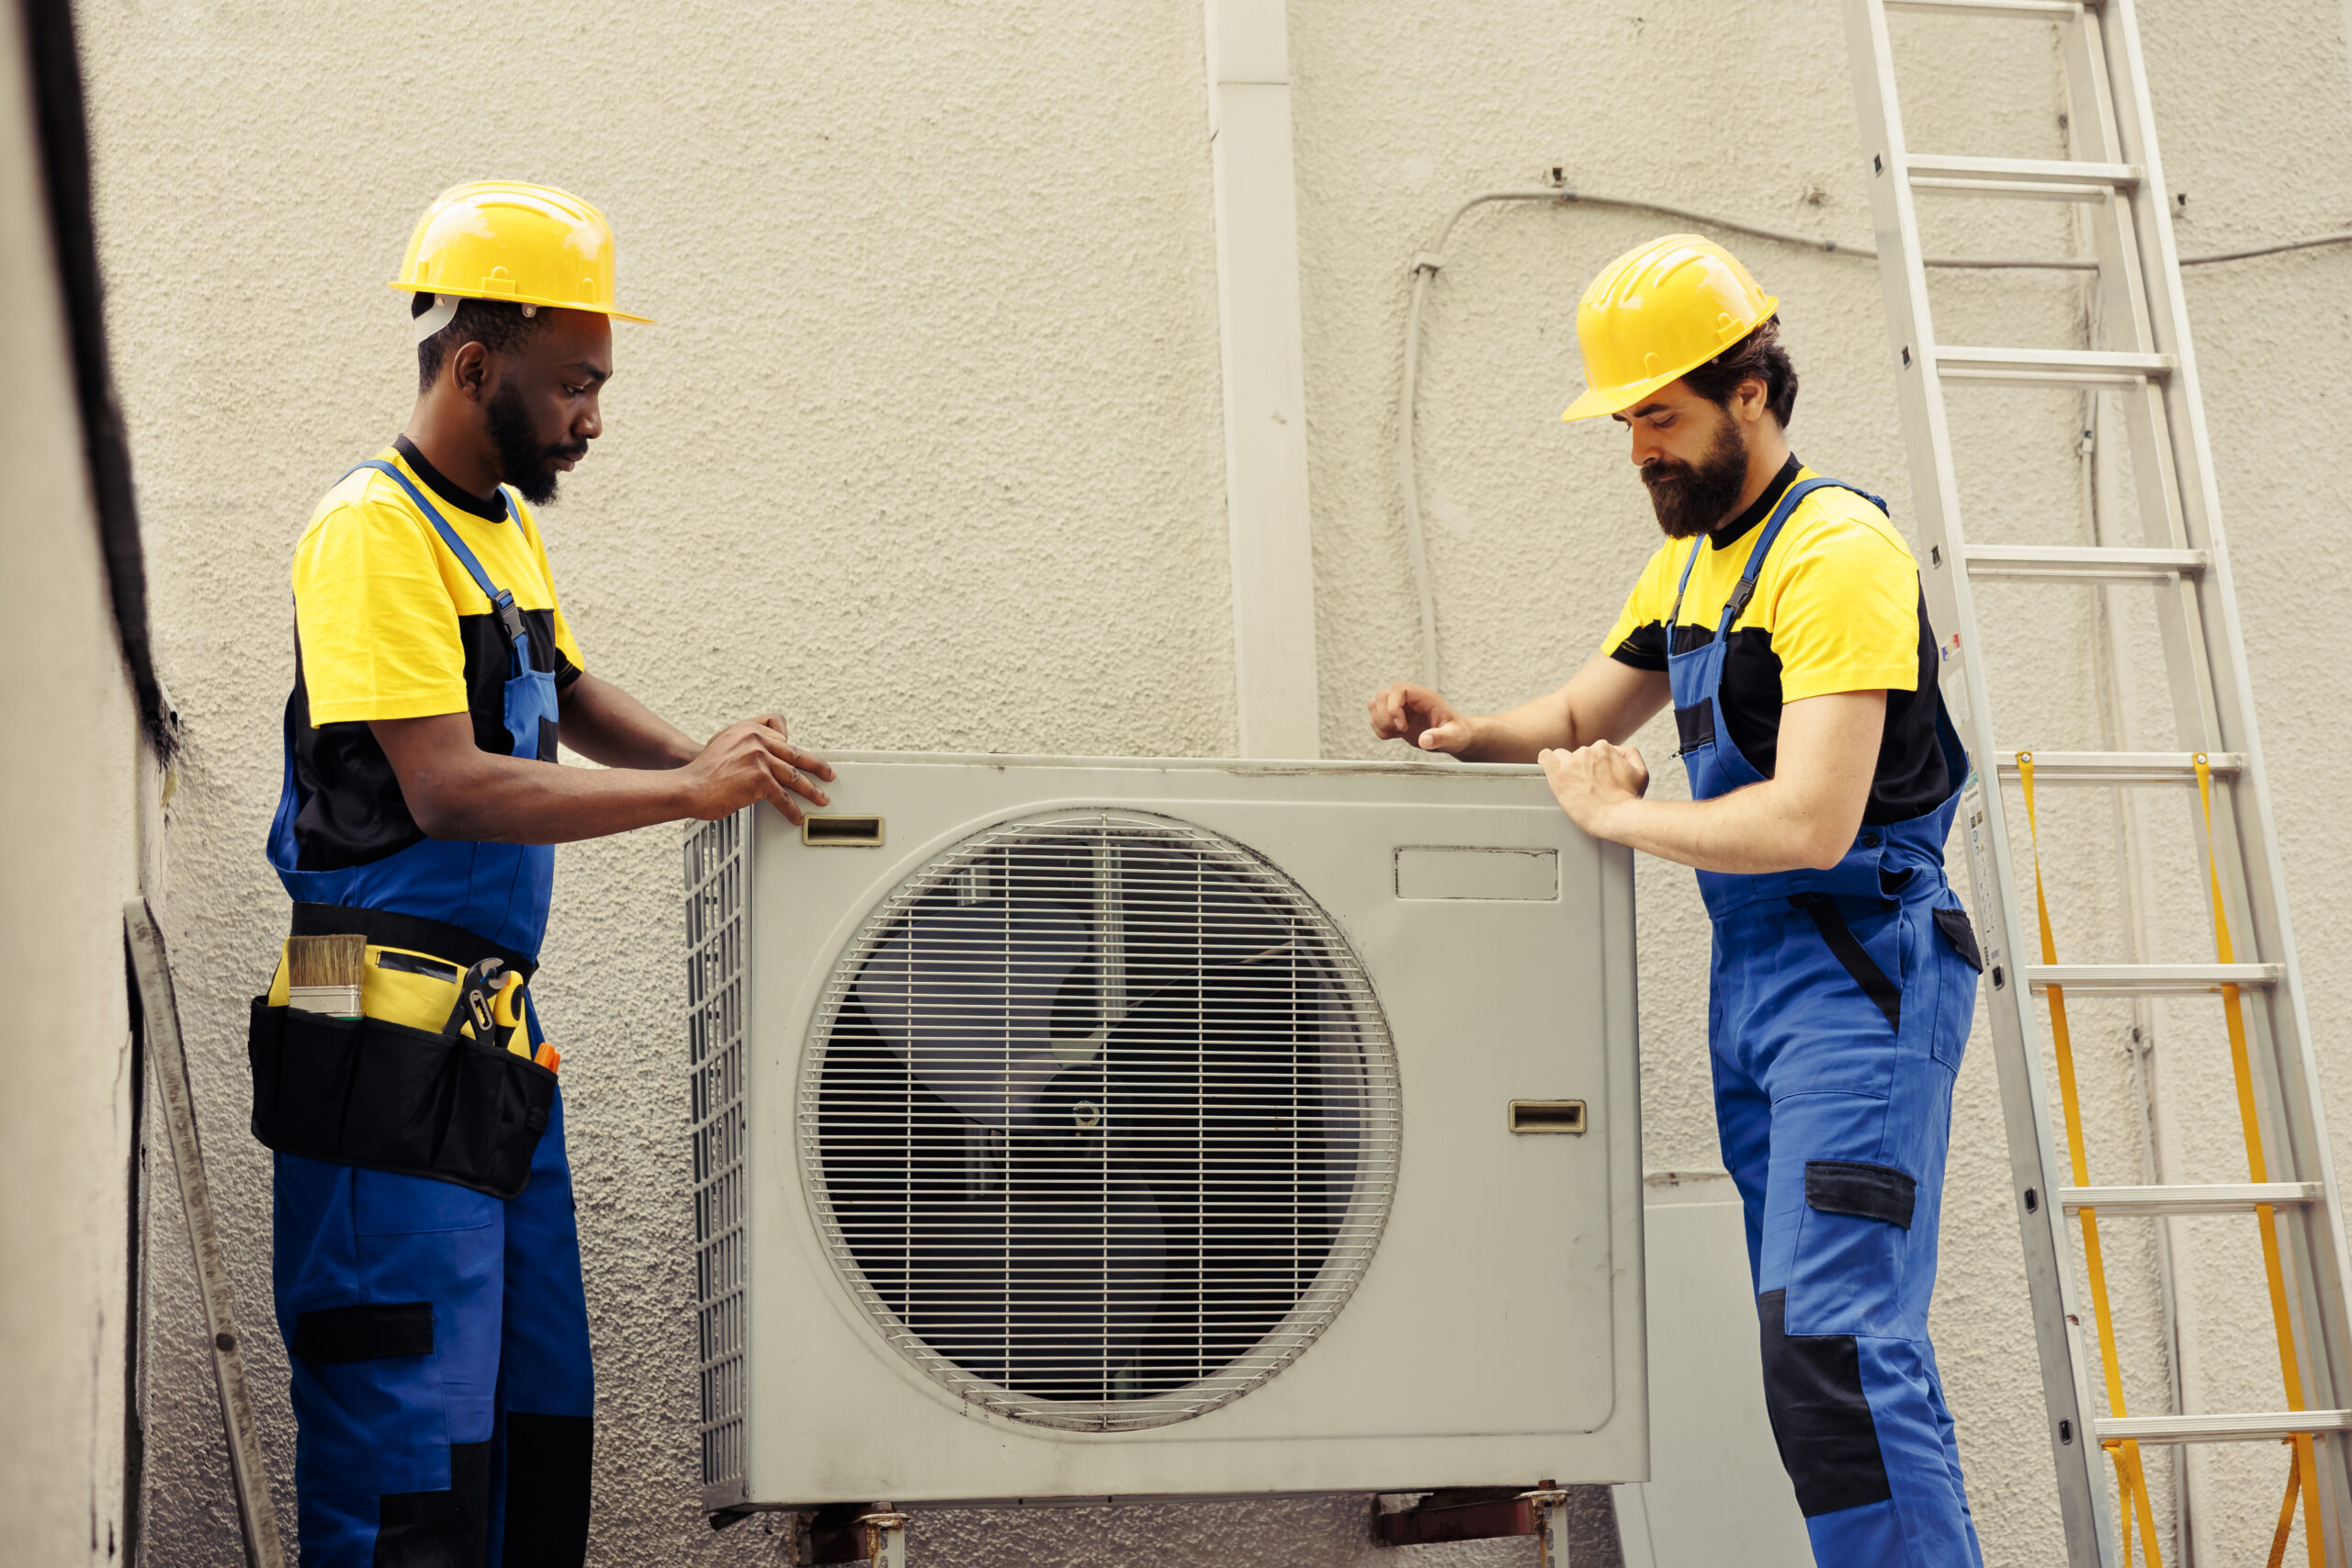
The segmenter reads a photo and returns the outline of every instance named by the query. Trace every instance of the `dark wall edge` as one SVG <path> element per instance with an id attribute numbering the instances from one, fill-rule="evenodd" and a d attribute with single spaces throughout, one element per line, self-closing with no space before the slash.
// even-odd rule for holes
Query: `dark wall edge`
<path id="1" fill-rule="evenodd" d="M 118 636 L 138 700 L 143 729 L 159 756 L 168 760 L 175 747 L 175 716 L 169 712 L 153 665 L 147 606 L 146 575 L 126 432 L 113 385 L 104 324 L 103 288 L 96 251 L 87 127 L 74 17 L 69 0 L 19 0 L 51 238 L 69 328 L 69 342 L 87 463 Z"/>

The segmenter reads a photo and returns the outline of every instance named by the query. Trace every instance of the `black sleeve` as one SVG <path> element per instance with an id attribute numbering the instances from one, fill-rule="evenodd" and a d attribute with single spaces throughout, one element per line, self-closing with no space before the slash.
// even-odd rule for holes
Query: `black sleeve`
<path id="1" fill-rule="evenodd" d="M 1610 653 L 1612 659 L 1632 668 L 1653 672 L 1664 672 L 1668 669 L 1663 624 L 1652 621 L 1638 626 L 1625 637 Z"/>

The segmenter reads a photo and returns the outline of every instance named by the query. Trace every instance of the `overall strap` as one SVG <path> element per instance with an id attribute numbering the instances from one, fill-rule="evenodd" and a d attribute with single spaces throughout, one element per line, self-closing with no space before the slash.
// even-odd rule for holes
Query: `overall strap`
<path id="1" fill-rule="evenodd" d="M 1721 639 L 1752 599 L 1763 562 L 1777 536 L 1798 504 L 1815 491 L 1826 488 L 1846 489 L 1871 502 L 1884 514 L 1889 509 L 1882 498 L 1839 480 L 1820 476 L 1793 482 L 1783 493 L 1762 526 L 1733 592 L 1729 595 L 1712 640 Z M 1666 626 L 1669 651 L 1690 576 L 1702 549 L 1710 547 L 1704 538 L 1697 540 L 1685 564 Z"/>
<path id="2" fill-rule="evenodd" d="M 493 583 L 469 547 L 424 492 L 395 465 L 378 458 L 358 464 L 350 473 L 366 468 L 384 473 L 400 485 L 424 515 L 492 605 L 508 639 L 527 648 L 526 626 L 510 592 Z M 513 502 L 505 501 L 510 521 L 514 515 Z"/>

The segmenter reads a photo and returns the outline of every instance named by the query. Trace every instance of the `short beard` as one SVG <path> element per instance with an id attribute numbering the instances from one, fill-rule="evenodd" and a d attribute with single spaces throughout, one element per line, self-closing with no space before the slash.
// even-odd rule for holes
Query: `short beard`
<path id="1" fill-rule="evenodd" d="M 1724 522 L 1739 499 L 1746 482 L 1749 450 L 1738 422 L 1727 415 L 1698 466 L 1664 457 L 1640 470 L 1659 525 L 1668 538 L 1681 539 L 1708 533 Z"/>
<path id="2" fill-rule="evenodd" d="M 549 504 L 557 499 L 560 473 L 553 465 L 557 459 L 584 456 L 585 443 L 546 445 L 537 442 L 522 395 L 511 380 L 492 396 L 487 407 L 488 432 L 495 446 L 502 480 L 514 486 L 533 505 Z"/>

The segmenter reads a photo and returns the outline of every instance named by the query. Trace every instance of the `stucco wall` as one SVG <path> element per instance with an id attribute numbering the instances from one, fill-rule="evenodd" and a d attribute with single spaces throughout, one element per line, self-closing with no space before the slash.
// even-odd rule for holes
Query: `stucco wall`
<path id="1" fill-rule="evenodd" d="M 120 1563 L 129 1546 L 124 1474 L 129 1339 L 133 1055 L 124 975 L 122 902 L 140 892 L 147 765 L 112 615 L 73 387 L 19 27 L 0 27 L 0 472 L 8 476 L 0 513 L 0 1555 L 28 1564 Z"/>
<path id="2" fill-rule="evenodd" d="M 472 11 L 428 0 L 390 32 L 358 6 L 88 0 L 83 9 L 114 326 L 150 536 L 164 670 L 190 734 L 170 921 L 243 1310 L 267 1311 L 266 1164 L 242 1131 L 241 1006 L 264 975 L 284 906 L 257 853 L 277 786 L 277 716 L 290 666 L 285 555 L 317 491 L 400 426 L 412 389 L 405 314 L 381 287 L 414 213 L 443 186 L 498 171 L 580 189 L 615 218 L 626 294 L 662 324 L 621 330 L 605 436 L 546 521 L 555 564 L 591 664 L 699 731 L 771 703 L 814 745 L 1206 755 L 1234 745 L 1213 235 L 1198 6 L 1053 4 L 509 8 L 488 37 Z M 1362 696 L 1410 666 L 1415 627 L 1390 468 L 1407 265 L 1459 196 L 1564 164 L 1576 184 L 1860 242 L 1870 231 L 1838 9 L 1826 0 L 1398 6 L 1293 0 L 1291 31 L 1326 752 L 1368 755 Z M 1656 536 L 1615 433 L 1555 422 L 1578 380 L 1572 305 L 1593 270 L 1661 224 L 1600 209 L 1508 207 L 1465 221 L 1430 298 L 1419 446 L 1449 687 L 1469 705 L 1502 705 L 1555 683 L 1589 651 Z M 596 1562 L 757 1562 L 770 1550 L 752 1525 L 713 1538 L 695 1513 L 674 839 L 660 831 L 563 851 L 544 995 L 565 1068 L 602 1381 Z M 2343 251 L 2195 272 L 2189 292 L 2321 1041 L 2345 1038 L 2352 966 L 2328 934 L 2346 926 L 2343 672 L 2311 643 L 2352 584 L 2338 542 L 2348 485 L 2332 460 L 2346 395 L 2325 371 L 2352 349 Z M 2185 251 L 2335 228 L 2352 209 L 2352 122 L 2341 6 L 2153 4 L 2145 36 Z M 2058 1545 L 1993 1074 L 1981 1038 L 1961 1078 L 1936 1328 L 1990 1560 L 2051 1562 Z M 1866 262 L 1749 243 L 1738 247 L 1779 295 L 1806 385 L 1792 435 L 1807 460 L 1909 505 L 1878 277 Z M 944 1520 L 926 1536 L 934 1562 L 1340 1562 L 1359 1554 L 1354 1505 L 1275 1504 Z M 1908 101 L 1915 146 L 2049 156 L 2061 152 L 2054 52 L 2043 29 L 1917 21 Z M 1702 917 L 1686 875 L 1652 863 L 1641 871 L 1646 1163 L 1690 1168 L 1716 1161 L 1703 1068 Z M 2073 398 L 1986 392 L 1954 409 L 1971 530 L 1987 539 L 2086 538 Z M 153 1560 L 217 1562 L 232 1529 L 187 1281 L 157 1262 Z M 2052 591 L 1986 604 L 1996 694 L 2021 742 L 2095 744 L 2101 721 L 2086 597 Z M 1947 340 L 2077 342 L 2082 300 L 2071 281 L 2008 276 L 1938 286 Z M 2070 953 L 2120 953 L 2107 817 L 2073 801 L 2052 810 Z M 2102 1172 L 2134 1176 L 2122 1013 L 2078 1021 Z M 2259 1544 L 2284 1467 L 2267 1447 L 2214 1461 L 2210 1551 L 2244 1558 Z M 2244 1290 L 2207 1311 L 2213 1409 L 2264 1393 L 2261 1319 Z M 2136 1400 L 2162 1387 L 2143 1241 L 2110 1242 Z M 2064 209 L 2034 206 L 1978 223 L 1939 213 L 1935 248 L 2061 253 Z M 2210 1109 L 2211 1006 L 2149 1020 L 2197 1117 Z M 2218 1232 L 2188 1260 L 2199 1280 L 2246 1282 L 2251 1250 Z M 292 1434 L 276 1368 L 257 1367 L 284 1507 Z M 2158 932 L 2184 958 L 2206 942 L 2186 870 Z M 2185 854 L 2187 821 L 2173 795 L 2150 803 L 2148 840 Z M 2193 1150 L 2225 1175 L 2226 1126 Z"/>

